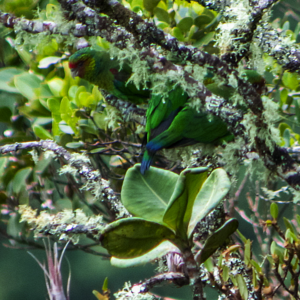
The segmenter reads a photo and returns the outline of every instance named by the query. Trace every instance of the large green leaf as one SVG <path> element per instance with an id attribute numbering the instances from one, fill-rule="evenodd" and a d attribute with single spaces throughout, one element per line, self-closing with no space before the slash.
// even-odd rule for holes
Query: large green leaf
<path id="1" fill-rule="evenodd" d="M 283 75 L 282 80 L 285 86 L 291 89 L 292 90 L 296 90 L 299 85 L 296 73 L 291 73 L 287 71 L 285 71 Z"/>
<path id="2" fill-rule="evenodd" d="M 30 100 L 32 100 L 37 99 L 39 95 L 36 91 L 38 88 L 39 90 L 42 80 L 34 74 L 24 73 L 25 74 L 18 75 L 14 77 L 14 82 L 15 86 L 22 95 L 26 98 Z"/>
<path id="3" fill-rule="evenodd" d="M 7 68 L 1 68 L 0 73 L 0 90 L 7 91 L 5 92 L 10 92 L 19 93 L 19 91 L 12 85 L 13 77 L 22 73 L 24 73 L 24 70 L 22 69 L 11 67 Z"/>
<path id="4" fill-rule="evenodd" d="M 197 196 L 192 209 L 192 213 L 188 227 L 188 237 L 190 238 L 196 225 L 200 221 L 214 208 L 215 208 L 226 195 L 230 188 L 230 181 L 226 173 L 223 169 L 219 168 L 214 170 L 205 182 Z"/>
<path id="5" fill-rule="evenodd" d="M 194 21 L 192 17 L 186 17 L 182 19 L 181 19 L 177 25 L 178 28 L 184 33 L 188 32 L 193 24 L 194 24 Z"/>
<path id="6" fill-rule="evenodd" d="M 52 135 L 45 129 L 41 126 L 37 125 L 34 125 L 33 128 L 33 130 L 36 136 L 41 139 L 53 139 Z"/>
<path id="7" fill-rule="evenodd" d="M 205 244 L 203 248 L 199 253 L 199 255 L 197 255 L 196 259 L 200 264 L 205 262 L 220 246 L 222 246 L 228 237 L 235 232 L 238 227 L 238 222 L 236 219 L 232 218 L 226 222 L 207 239 Z"/>
<path id="8" fill-rule="evenodd" d="M 40 99 L 35 100 L 31 101 L 29 106 L 26 105 L 19 108 L 19 111 L 26 116 L 31 117 L 50 117 L 51 115 L 51 113 L 48 108 L 45 107 Z"/>
<path id="9" fill-rule="evenodd" d="M 160 244 L 163 240 L 174 240 L 176 235 L 168 228 L 158 223 L 146 221 L 140 218 L 128 218 L 124 219 L 121 219 L 111 223 L 105 229 L 101 237 L 102 246 L 107 249 L 110 254 L 119 258 L 132 258 L 140 256 L 146 253 Z"/>
<path id="10" fill-rule="evenodd" d="M 158 20 L 161 21 L 168 23 L 170 22 L 169 13 L 165 10 L 159 7 L 157 7 L 154 9 L 154 13 Z"/>
<path id="11" fill-rule="evenodd" d="M 163 221 L 171 228 L 177 232 L 181 230 L 181 236 L 186 236 L 186 226 L 183 226 L 184 223 L 188 223 L 191 215 L 193 205 L 197 195 L 207 177 L 207 168 L 201 167 L 195 168 L 187 169 L 181 172 L 180 176 L 177 181 L 176 186 L 173 193 L 163 218 Z"/>
<path id="12" fill-rule="evenodd" d="M 168 241 L 164 241 L 161 243 L 156 247 L 143 255 L 138 257 L 125 259 L 121 259 L 114 257 L 111 258 L 111 264 L 114 266 L 122 268 L 132 267 L 134 266 L 143 265 L 161 257 L 165 255 L 169 252 L 178 252 L 179 254 L 180 250 L 174 244 Z"/>
<path id="13" fill-rule="evenodd" d="M 163 215 L 173 192 L 178 176 L 177 174 L 166 170 L 152 167 L 143 176 L 140 172 L 140 164 L 137 164 L 128 170 L 125 176 L 121 194 L 122 202 L 128 211 L 132 214 L 147 220 L 162 223 Z"/>
<path id="14" fill-rule="evenodd" d="M 161 0 L 143 0 L 143 4 L 145 9 L 148 11 L 152 12 L 155 7 L 157 6 L 160 1 Z"/>

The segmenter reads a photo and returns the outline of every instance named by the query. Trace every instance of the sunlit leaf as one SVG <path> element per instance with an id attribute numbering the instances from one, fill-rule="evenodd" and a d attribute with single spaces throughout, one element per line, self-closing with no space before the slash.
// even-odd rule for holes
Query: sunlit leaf
<path id="1" fill-rule="evenodd" d="M 33 130 L 36 136 L 41 139 L 53 139 L 52 135 L 45 129 L 41 126 L 37 125 L 34 125 L 33 128 Z"/>
<path id="2" fill-rule="evenodd" d="M 121 193 L 121 198 L 122 202 L 128 211 L 135 216 L 141 217 L 149 221 L 162 222 L 163 215 L 173 192 L 178 176 L 177 174 L 166 170 L 152 167 L 143 175 L 140 172 L 140 164 L 137 164 L 128 170 L 125 176 Z"/>
<path id="3" fill-rule="evenodd" d="M 188 229 L 188 237 L 191 237 L 194 229 L 198 222 L 202 220 L 209 212 L 219 204 L 229 191 L 231 183 L 225 171 L 219 168 L 214 170 L 210 175 L 203 185 L 194 203 L 192 214 L 189 224 Z"/>
<path id="4" fill-rule="evenodd" d="M 0 90 L 7 91 L 5 92 L 19 93 L 19 90 L 13 86 L 13 77 L 16 75 L 21 75 L 19 74 L 24 73 L 26 72 L 22 69 L 11 67 L 7 67 L 9 68 L 1 68 L 0 71 Z"/>
<path id="5" fill-rule="evenodd" d="M 61 92 L 64 84 L 64 81 L 60 78 L 56 77 L 48 81 L 48 86 L 50 89 L 53 95 L 57 97 L 61 96 Z"/>
<path id="6" fill-rule="evenodd" d="M 299 85 L 296 73 L 291 73 L 287 71 L 285 71 L 283 75 L 282 80 L 285 86 L 291 89 L 292 90 L 296 90 Z"/>
<path id="7" fill-rule="evenodd" d="M 272 218 L 276 220 L 277 219 L 279 210 L 278 211 L 278 206 L 274 201 L 273 203 L 271 203 L 270 210 L 271 216 L 274 217 Z"/>
<path id="8" fill-rule="evenodd" d="M 28 99 L 31 100 L 37 99 L 38 95 L 38 94 L 35 90 L 40 88 L 40 83 L 41 85 L 42 80 L 34 74 L 24 73 L 25 74 L 18 75 L 14 77 L 14 82 L 15 86 L 22 95 Z"/>
<path id="9" fill-rule="evenodd" d="M 171 228 L 177 232 L 180 231 L 182 236 L 186 237 L 186 233 L 187 225 L 190 220 L 191 215 L 193 208 L 194 202 L 203 184 L 207 178 L 207 168 L 203 167 L 197 168 L 190 168 L 185 170 L 181 172 L 180 176 L 177 181 L 174 191 L 163 218 L 164 222 Z"/>

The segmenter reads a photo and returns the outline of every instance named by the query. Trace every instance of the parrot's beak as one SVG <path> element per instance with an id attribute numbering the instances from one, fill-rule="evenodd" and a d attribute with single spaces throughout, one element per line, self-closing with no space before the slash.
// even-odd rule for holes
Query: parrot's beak
<path id="1" fill-rule="evenodd" d="M 71 74 L 72 78 L 74 78 L 78 76 L 78 71 L 77 73 L 76 69 L 71 69 Z"/>

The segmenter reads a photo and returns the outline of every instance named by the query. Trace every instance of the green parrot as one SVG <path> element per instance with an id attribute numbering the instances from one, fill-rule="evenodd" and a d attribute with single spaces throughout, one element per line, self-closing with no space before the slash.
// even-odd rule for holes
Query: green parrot
<path id="1" fill-rule="evenodd" d="M 227 124 L 218 117 L 206 112 L 199 112 L 188 104 L 188 96 L 180 87 L 170 88 L 170 93 L 164 98 L 158 94 L 152 96 L 149 102 L 149 107 L 146 114 L 147 118 L 146 128 L 147 138 L 147 142 L 140 169 L 143 175 L 149 168 L 157 151 L 163 148 L 172 148 L 172 147 L 189 145 L 197 143 L 218 144 L 224 141 L 230 141 L 235 137 L 227 130 Z M 228 85 L 218 85 L 214 83 L 212 74 L 209 72 L 204 81 L 204 83 L 211 92 L 227 100 L 234 95 L 235 89 Z M 243 76 L 251 83 L 258 93 L 261 94 L 266 91 L 265 82 L 264 78 L 254 70 L 244 70 Z M 246 107 L 241 107 L 241 109 L 246 110 Z"/>
<path id="2" fill-rule="evenodd" d="M 141 104 L 146 102 L 150 97 L 150 90 L 146 89 L 137 89 L 135 84 L 128 81 L 132 73 L 131 68 L 125 63 L 120 66 L 119 62 L 115 59 L 111 59 L 109 54 L 106 50 L 97 51 L 89 47 L 81 49 L 69 57 L 69 66 L 73 76 L 78 76 L 96 85 L 117 97 L 123 100 L 131 102 L 135 104 Z"/>
<path id="3" fill-rule="evenodd" d="M 180 87 L 176 87 L 164 98 L 160 95 L 152 95 L 147 112 L 147 121 L 146 125 L 147 139 L 146 149 L 143 156 L 140 171 L 143 175 L 149 168 L 157 151 L 163 148 L 169 148 L 179 146 L 184 146 L 199 143 L 208 143 L 217 144 L 224 140 L 231 140 L 233 137 L 227 128 L 227 124 L 218 117 L 206 112 L 199 112 L 187 103 L 188 96 Z"/>

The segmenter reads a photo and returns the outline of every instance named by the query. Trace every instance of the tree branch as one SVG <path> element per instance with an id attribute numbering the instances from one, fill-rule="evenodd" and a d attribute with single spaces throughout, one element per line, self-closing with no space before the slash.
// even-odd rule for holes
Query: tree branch
<path id="1" fill-rule="evenodd" d="M 52 151 L 57 157 L 61 158 L 68 164 L 73 167 L 77 169 L 79 175 L 83 178 L 89 183 L 93 186 L 99 186 L 101 189 L 101 195 L 109 204 L 110 202 L 111 207 L 115 213 L 121 213 L 128 216 L 129 214 L 123 206 L 118 198 L 110 187 L 108 181 L 102 178 L 101 179 L 101 175 L 94 171 L 91 167 L 90 163 L 79 159 L 74 159 L 68 151 L 51 140 L 43 140 L 37 141 L 11 144 L 5 145 L 0 147 L 0 154 L 6 154 L 10 152 L 15 152 L 21 150 L 35 148 L 41 149 L 43 151 Z"/>

